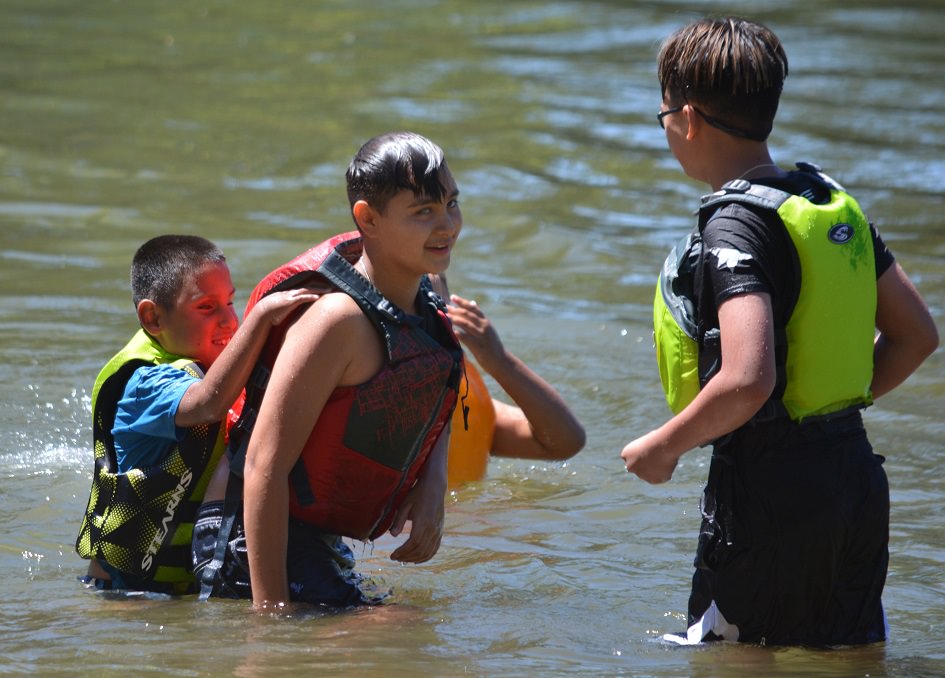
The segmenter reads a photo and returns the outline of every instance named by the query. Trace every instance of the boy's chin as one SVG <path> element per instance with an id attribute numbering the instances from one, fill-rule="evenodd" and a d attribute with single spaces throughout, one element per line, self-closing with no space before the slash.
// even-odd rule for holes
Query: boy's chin
<path id="1" fill-rule="evenodd" d="M 446 254 L 441 256 L 438 260 L 434 262 L 430 265 L 428 273 L 438 275 L 446 272 L 450 264 L 451 254 Z"/>
<path id="2" fill-rule="evenodd" d="M 200 363 L 205 369 L 210 367 L 219 357 L 222 352 L 222 346 L 220 350 L 203 354 L 202 356 L 195 358 L 196 362 Z"/>

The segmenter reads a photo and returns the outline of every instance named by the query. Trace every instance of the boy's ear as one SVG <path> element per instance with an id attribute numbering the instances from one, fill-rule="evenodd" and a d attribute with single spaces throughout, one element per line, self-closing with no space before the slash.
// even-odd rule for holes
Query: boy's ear
<path id="1" fill-rule="evenodd" d="M 691 105 L 685 104 L 682 112 L 687 120 L 687 130 L 686 139 L 691 141 L 696 135 L 699 132 L 701 124 L 704 122 L 701 117 Z"/>
<path id="2" fill-rule="evenodd" d="M 153 336 L 159 335 L 162 329 L 160 309 L 156 303 L 149 299 L 144 299 L 139 302 L 136 310 L 139 322 L 143 329 Z"/>
<path id="3" fill-rule="evenodd" d="M 377 230 L 379 213 L 365 200 L 357 200 L 352 207 L 352 213 L 354 218 L 362 232 L 365 236 L 372 237 L 375 235 Z"/>

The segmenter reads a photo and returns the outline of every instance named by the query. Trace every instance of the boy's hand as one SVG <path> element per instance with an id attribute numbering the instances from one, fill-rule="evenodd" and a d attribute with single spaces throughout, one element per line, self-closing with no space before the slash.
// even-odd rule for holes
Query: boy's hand
<path id="1" fill-rule="evenodd" d="M 316 289 L 312 288 L 303 288 L 274 292 L 260 299 L 250 312 L 256 314 L 262 319 L 268 320 L 273 326 L 278 325 L 286 319 L 294 309 L 303 304 L 315 302 L 321 295 L 330 291 L 329 287 Z"/>
<path id="2" fill-rule="evenodd" d="M 475 301 L 465 299 L 455 294 L 450 297 L 451 305 L 448 310 L 448 314 L 451 320 L 457 335 L 465 346 L 469 348 L 479 365 L 488 372 L 492 373 L 499 367 L 498 363 L 502 360 L 505 354 L 505 349 L 496 330 Z"/>
<path id="3" fill-rule="evenodd" d="M 666 483 L 671 479 L 678 462 L 678 457 L 669 453 L 653 439 L 656 430 L 646 435 L 633 441 L 624 447 L 621 453 L 621 457 L 625 462 L 627 471 L 635 474 L 643 480 L 652 484 Z"/>
<path id="4" fill-rule="evenodd" d="M 445 511 L 444 506 L 445 486 L 439 487 L 440 483 L 428 482 L 422 477 L 413 488 L 399 508 L 390 530 L 392 536 L 398 536 L 402 531 L 408 519 L 412 522 L 410 534 L 406 541 L 391 553 L 390 559 L 402 562 L 421 563 L 430 560 L 439 549 L 443 532 Z"/>

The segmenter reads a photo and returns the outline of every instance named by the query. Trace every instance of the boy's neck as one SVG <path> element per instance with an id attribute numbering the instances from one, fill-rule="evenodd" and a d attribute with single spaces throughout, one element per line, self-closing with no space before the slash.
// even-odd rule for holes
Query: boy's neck
<path id="1" fill-rule="evenodd" d="M 401 279 L 387 271 L 378 271 L 371 263 L 367 257 L 362 256 L 355 264 L 356 270 L 363 276 L 386 298 L 408 314 L 417 314 L 416 299 L 420 284 L 420 279 L 412 277 Z"/>
<path id="2" fill-rule="evenodd" d="M 765 143 L 747 142 L 751 146 L 737 149 L 726 149 L 718 153 L 715 157 L 724 159 L 714 164 L 709 173 L 707 181 L 714 191 L 720 190 L 722 186 L 730 181 L 741 179 L 752 180 L 763 177 L 782 177 L 787 173 L 776 165 L 772 159 Z M 741 147 L 744 142 L 738 142 Z"/>

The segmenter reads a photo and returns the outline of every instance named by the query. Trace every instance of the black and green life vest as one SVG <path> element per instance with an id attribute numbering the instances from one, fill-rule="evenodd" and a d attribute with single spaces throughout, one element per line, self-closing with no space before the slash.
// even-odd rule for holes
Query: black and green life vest
<path id="1" fill-rule="evenodd" d="M 224 450 L 224 429 L 219 424 L 192 426 L 159 465 L 118 473 L 112 432 L 117 406 L 128 380 L 137 368 L 147 365 L 171 364 L 201 379 L 204 372 L 192 360 L 168 353 L 143 330 L 139 330 L 124 348 L 107 363 L 97 377 L 92 394 L 94 465 L 90 498 L 76 543 L 77 553 L 84 558 L 95 558 L 137 579 L 155 582 L 157 589 L 183 593 L 194 591 L 194 578 L 190 571 L 193 520 L 214 468 Z"/>
<path id="2" fill-rule="evenodd" d="M 774 188 L 739 180 L 724 185 L 722 190 L 704 197 L 700 210 L 700 226 L 677 245 L 665 261 L 657 284 L 654 306 L 654 336 L 661 379 L 668 404 L 674 413 L 684 410 L 719 367 L 721 355 L 706 355 L 707 336 L 719 330 L 700 326 L 693 284 L 703 258 L 701 230 L 708 219 L 724 204 L 733 202 L 775 212 L 785 227 L 796 250 L 800 266 L 799 294 L 783 334 L 787 346 L 784 389 L 779 401 L 787 415 L 796 421 L 870 404 L 876 305 L 875 257 L 869 223 L 854 199 L 838 184 L 810 164 L 797 163 L 800 171 L 809 173 L 829 187 L 829 199 L 823 204 Z"/>

